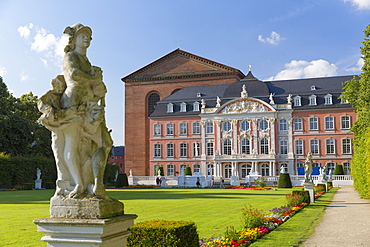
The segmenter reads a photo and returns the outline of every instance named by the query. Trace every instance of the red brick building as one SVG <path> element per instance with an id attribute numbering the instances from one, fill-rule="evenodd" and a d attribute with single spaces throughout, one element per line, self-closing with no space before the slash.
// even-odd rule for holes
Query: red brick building
<path id="1" fill-rule="evenodd" d="M 178 175 L 182 166 L 190 166 L 194 172 L 229 178 L 233 171 L 240 179 L 244 178 L 251 172 L 257 172 L 262 175 L 273 176 L 278 175 L 280 167 L 286 167 L 290 174 L 297 174 L 302 166 L 308 152 L 312 152 L 315 166 L 327 166 L 332 169 L 335 164 L 343 164 L 348 173 L 352 152 L 352 134 L 349 130 L 356 118 L 353 108 L 339 99 L 343 82 L 352 78 L 351 76 L 275 81 L 260 81 L 250 72 L 246 76 L 240 71 L 180 50 L 176 50 L 169 54 L 124 78 L 126 93 L 126 168 L 133 171 L 133 175 L 154 175 L 155 166 L 163 166 L 166 176 Z"/>
<path id="2" fill-rule="evenodd" d="M 113 164 L 114 164 L 118 165 L 120 169 L 120 173 L 125 173 L 124 157 L 125 147 L 123 146 L 115 146 L 117 147 L 113 147 L 111 151 L 111 155 L 108 160 L 108 163 Z"/>

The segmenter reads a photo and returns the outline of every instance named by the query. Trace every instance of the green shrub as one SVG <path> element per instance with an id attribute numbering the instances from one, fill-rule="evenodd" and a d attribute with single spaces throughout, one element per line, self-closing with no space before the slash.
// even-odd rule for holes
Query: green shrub
<path id="1" fill-rule="evenodd" d="M 255 182 L 258 186 L 263 188 L 264 187 L 266 186 L 266 182 L 267 182 L 265 177 L 258 177 Z"/>
<path id="2" fill-rule="evenodd" d="M 113 184 L 115 183 L 114 179 L 115 180 L 117 172 L 119 172 L 120 169 L 118 165 L 116 164 L 111 163 L 107 163 L 105 169 L 104 174 L 104 178 L 103 180 L 105 184 Z"/>
<path id="3" fill-rule="evenodd" d="M 306 199 L 304 195 L 300 193 L 293 193 L 293 192 L 289 194 L 284 195 L 286 196 L 287 204 L 286 206 L 290 208 L 291 207 L 298 205 L 304 202 L 305 202 Z"/>
<path id="4" fill-rule="evenodd" d="M 343 166 L 340 164 L 336 164 L 334 171 L 334 175 L 344 175 L 344 173 Z"/>
<path id="5" fill-rule="evenodd" d="M 188 221 L 175 221 L 155 220 L 137 223 L 137 224 L 130 228 L 131 234 L 128 238 L 127 245 L 129 247 L 150 247 L 154 246 L 159 247 L 167 247 L 171 246 L 175 247 L 199 247 L 199 238 L 196 227 L 194 222 Z"/>
<path id="6" fill-rule="evenodd" d="M 160 175 L 163 176 L 164 176 L 164 170 L 162 166 L 158 166 L 157 168 L 156 166 L 155 175 L 156 176 L 158 176 L 158 170 L 162 171 L 161 172 Z"/>
<path id="7" fill-rule="evenodd" d="M 32 190 L 34 187 L 34 183 L 24 183 L 23 186 L 24 189 L 27 190 Z"/>
<path id="8" fill-rule="evenodd" d="M 186 166 L 184 172 L 184 176 L 192 176 L 192 172 L 190 167 L 188 166 Z"/>
<path id="9" fill-rule="evenodd" d="M 44 185 L 46 189 L 55 189 L 56 187 L 56 183 L 54 182 L 48 182 L 44 183 L 46 185 Z"/>
<path id="10" fill-rule="evenodd" d="M 129 186 L 127 175 L 128 174 L 124 173 L 122 174 L 118 174 L 117 179 L 115 185 L 115 187 L 120 187 Z"/>
<path id="11" fill-rule="evenodd" d="M 328 181 L 327 183 L 328 187 L 328 190 L 333 187 L 333 182 L 332 181 Z"/>
<path id="12" fill-rule="evenodd" d="M 278 188 L 292 188 L 292 185 L 289 173 L 280 173 L 278 183 Z"/>
<path id="13" fill-rule="evenodd" d="M 325 193 L 326 189 L 326 185 L 324 184 L 317 184 L 314 188 L 315 192 L 320 192 L 324 191 Z"/>
<path id="14" fill-rule="evenodd" d="M 243 228 L 253 228 L 258 226 L 262 226 L 265 220 L 263 211 L 259 209 L 255 208 L 254 209 L 251 205 L 243 207 L 242 210 L 242 216 Z"/>
<path id="15" fill-rule="evenodd" d="M 307 190 L 303 190 L 303 189 L 301 190 L 293 190 L 292 193 L 294 195 L 298 195 L 303 198 L 302 201 L 303 203 L 307 203 L 308 206 L 310 203 L 310 198 L 309 191 Z"/>

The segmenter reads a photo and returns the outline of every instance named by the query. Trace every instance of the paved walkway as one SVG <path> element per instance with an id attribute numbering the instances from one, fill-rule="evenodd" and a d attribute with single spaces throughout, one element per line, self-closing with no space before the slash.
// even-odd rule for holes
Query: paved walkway
<path id="1" fill-rule="evenodd" d="M 341 187 L 335 195 L 331 204 L 327 207 L 322 220 L 316 228 L 315 231 L 308 240 L 304 242 L 301 246 L 308 247 L 328 247 L 332 246 L 339 247 L 343 246 L 350 247 L 365 246 L 370 247 L 370 202 L 367 200 L 361 199 L 352 186 Z"/>

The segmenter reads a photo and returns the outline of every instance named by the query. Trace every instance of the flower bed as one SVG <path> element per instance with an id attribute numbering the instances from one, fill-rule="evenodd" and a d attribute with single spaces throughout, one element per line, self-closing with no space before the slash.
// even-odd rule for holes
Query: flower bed
<path id="1" fill-rule="evenodd" d="M 304 208 L 308 203 L 303 203 L 304 197 L 300 195 L 292 194 L 294 193 L 286 195 L 287 205 L 279 208 L 274 208 L 270 210 L 271 214 L 267 215 L 263 215 L 262 211 L 248 206 L 242 209 L 243 213 L 244 228 L 237 231 L 232 227 L 228 228 L 224 236 L 218 237 L 217 238 L 213 237 L 209 239 L 200 239 L 200 246 L 205 247 L 234 247 L 239 246 L 243 247 L 248 246 L 255 241 L 261 238 L 282 224 Z M 316 198 L 325 193 L 323 191 L 319 191 L 315 197 Z"/>
<path id="2" fill-rule="evenodd" d="M 262 191 L 267 190 L 276 190 L 275 188 L 263 187 L 264 188 L 260 187 L 253 187 L 237 186 L 226 186 L 225 189 L 239 189 L 254 190 L 258 190 Z"/>

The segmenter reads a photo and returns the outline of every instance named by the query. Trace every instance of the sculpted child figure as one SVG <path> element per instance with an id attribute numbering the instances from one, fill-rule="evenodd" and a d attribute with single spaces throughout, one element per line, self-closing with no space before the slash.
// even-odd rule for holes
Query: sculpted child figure
<path id="1" fill-rule="evenodd" d="M 49 106 L 61 116 L 51 121 L 44 121 L 43 124 L 53 132 L 53 149 L 58 169 L 58 176 L 56 196 L 67 196 L 71 198 L 96 197 L 98 198 L 107 199 L 103 183 L 104 172 L 107 158 L 113 143 L 106 126 L 104 113 L 106 88 L 102 80 L 102 71 L 99 67 L 93 66 L 91 64 L 86 56 L 87 49 L 90 45 L 92 30 L 88 27 L 81 24 L 77 24 L 66 28 L 63 32 L 69 35 L 69 42 L 65 49 L 65 53 L 63 67 L 64 77 L 58 75 L 59 81 L 64 81 L 65 88 L 59 96 L 59 107 L 56 103 Z M 47 101 L 50 97 L 46 93 L 40 100 L 39 105 L 40 111 L 48 107 Z"/>

